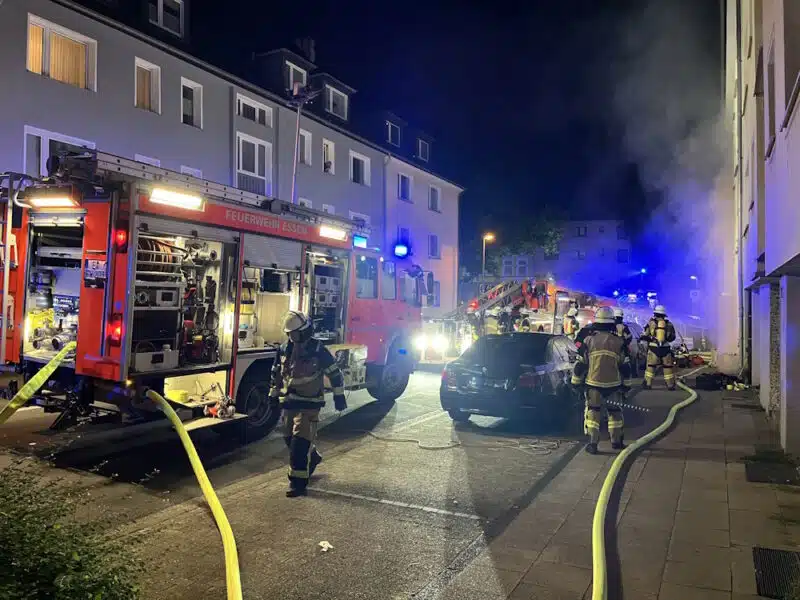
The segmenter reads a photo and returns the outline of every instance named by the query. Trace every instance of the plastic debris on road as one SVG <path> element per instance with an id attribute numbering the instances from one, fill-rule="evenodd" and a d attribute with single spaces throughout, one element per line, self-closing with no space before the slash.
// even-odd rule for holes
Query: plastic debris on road
<path id="1" fill-rule="evenodd" d="M 334 548 L 328 541 L 322 541 L 318 544 L 322 551 L 325 552 Z"/>

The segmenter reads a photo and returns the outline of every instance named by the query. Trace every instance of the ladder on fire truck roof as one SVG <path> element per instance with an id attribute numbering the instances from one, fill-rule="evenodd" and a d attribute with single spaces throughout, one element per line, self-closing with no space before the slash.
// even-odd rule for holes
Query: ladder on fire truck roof
<path id="1" fill-rule="evenodd" d="M 195 194 L 246 206 L 266 210 L 275 214 L 289 214 L 301 220 L 327 224 L 346 229 L 352 233 L 368 235 L 369 227 L 366 222 L 348 219 L 313 209 L 279 200 L 279 199 L 239 189 L 235 187 L 218 183 L 107 153 L 92 151 L 86 155 L 88 160 L 96 159 L 96 172 L 101 175 L 111 176 L 118 174 L 164 184 L 173 189 L 189 191 Z"/>
<path id="2" fill-rule="evenodd" d="M 462 305 L 452 312 L 442 318 L 446 319 L 454 319 L 465 316 L 468 312 L 479 313 L 490 309 L 498 305 L 503 304 L 513 296 L 521 292 L 524 281 L 514 280 L 503 282 L 491 288 L 476 298 L 477 306 L 471 309 L 469 304 Z"/>

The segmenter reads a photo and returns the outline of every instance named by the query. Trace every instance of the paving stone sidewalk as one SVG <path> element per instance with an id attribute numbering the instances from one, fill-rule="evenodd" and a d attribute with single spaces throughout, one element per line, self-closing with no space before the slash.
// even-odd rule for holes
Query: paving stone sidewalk
<path id="1" fill-rule="evenodd" d="M 758 445 L 771 441 L 770 431 L 763 412 L 743 407 L 751 393 L 701 392 L 700 399 L 681 414 L 676 425 L 668 434 L 631 459 L 608 518 L 617 520 L 617 528 L 608 541 L 611 550 L 609 599 L 640 600 L 758 600 L 752 547 L 798 550 L 800 545 L 800 488 L 747 482 L 743 457 L 754 454 Z M 614 455 L 589 456 L 581 452 L 476 560 L 452 581 L 442 598 L 448 600 L 463 599 L 514 600 L 591 598 L 591 524 L 596 499 Z M 679 392 L 654 391 L 639 394 L 636 401 L 659 415 L 682 398 Z M 653 419 L 639 431 L 628 432 L 631 440 L 653 427 Z"/>

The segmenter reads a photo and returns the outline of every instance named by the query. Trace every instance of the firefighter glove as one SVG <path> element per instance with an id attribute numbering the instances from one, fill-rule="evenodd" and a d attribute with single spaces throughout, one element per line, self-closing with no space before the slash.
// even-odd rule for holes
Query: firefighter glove
<path id="1" fill-rule="evenodd" d="M 342 411 L 346 410 L 347 406 L 346 398 L 345 398 L 344 394 L 334 394 L 334 406 L 337 411 Z"/>

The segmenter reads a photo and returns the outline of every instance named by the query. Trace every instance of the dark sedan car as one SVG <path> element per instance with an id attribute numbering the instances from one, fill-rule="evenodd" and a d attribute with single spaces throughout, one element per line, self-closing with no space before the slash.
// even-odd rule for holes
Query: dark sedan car
<path id="1" fill-rule="evenodd" d="M 580 416 L 580 400 L 568 385 L 578 350 L 571 340 L 563 336 L 540 333 L 509 333 L 497 335 L 487 335 L 480 338 L 455 361 L 448 363 L 443 372 L 440 390 L 441 407 L 456 421 L 467 421 L 472 414 L 502 417 L 528 416 L 561 425 Z"/>

